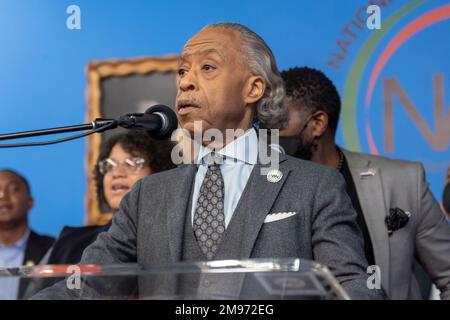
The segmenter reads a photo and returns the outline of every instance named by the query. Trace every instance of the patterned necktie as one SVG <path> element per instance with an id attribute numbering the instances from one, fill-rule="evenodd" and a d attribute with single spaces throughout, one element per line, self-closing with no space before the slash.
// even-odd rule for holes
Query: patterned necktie
<path id="1" fill-rule="evenodd" d="M 213 258 L 219 246 L 222 236 L 225 231 L 224 200 L 224 182 L 217 159 L 212 152 L 209 157 L 209 162 L 206 174 L 201 186 L 194 217 L 193 230 L 198 243 L 201 250 L 209 261 Z"/>

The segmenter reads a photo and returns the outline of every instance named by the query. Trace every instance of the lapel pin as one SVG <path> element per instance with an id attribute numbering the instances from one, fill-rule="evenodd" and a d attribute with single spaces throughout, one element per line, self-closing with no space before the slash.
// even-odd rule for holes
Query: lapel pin
<path id="1" fill-rule="evenodd" d="M 35 265 L 34 261 L 30 260 L 28 260 L 25 264 L 26 267 L 31 267 L 35 266 Z"/>
<path id="2" fill-rule="evenodd" d="M 371 168 L 369 168 L 368 171 L 362 172 L 360 173 L 360 177 L 363 178 L 373 176 L 375 176 L 376 172 L 376 170 Z"/>
<path id="3" fill-rule="evenodd" d="M 283 175 L 281 171 L 276 169 L 272 169 L 274 170 L 270 170 L 267 175 L 267 180 L 272 183 L 276 183 L 280 181 L 281 180 Z"/>

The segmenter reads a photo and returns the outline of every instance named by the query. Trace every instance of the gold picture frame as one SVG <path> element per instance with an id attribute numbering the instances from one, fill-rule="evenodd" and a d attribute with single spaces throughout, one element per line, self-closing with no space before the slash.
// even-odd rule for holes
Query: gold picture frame
<path id="1" fill-rule="evenodd" d="M 92 122 L 94 119 L 103 117 L 101 108 L 102 96 L 102 92 L 101 85 L 103 80 L 110 77 L 124 77 L 132 75 L 147 75 L 155 72 L 162 73 L 176 72 L 179 60 L 179 56 L 175 55 L 168 55 L 160 57 L 147 57 L 123 59 L 117 59 L 102 61 L 93 61 L 89 63 L 86 70 L 87 80 L 86 98 L 87 100 L 87 113 L 86 118 L 87 122 Z M 102 138 L 101 134 L 88 135 L 87 144 L 86 168 L 87 186 L 87 191 L 85 199 L 86 203 L 85 223 L 88 225 L 96 225 L 105 224 L 109 222 L 112 216 L 111 212 L 104 213 L 100 211 L 96 193 L 95 183 L 93 177 L 93 169 L 99 155 Z"/>

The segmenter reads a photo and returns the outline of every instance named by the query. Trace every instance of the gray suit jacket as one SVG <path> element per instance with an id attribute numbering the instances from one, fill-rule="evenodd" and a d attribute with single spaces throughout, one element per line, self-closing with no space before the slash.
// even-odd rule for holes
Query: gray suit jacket
<path id="1" fill-rule="evenodd" d="M 440 290 L 442 299 L 450 299 L 450 226 L 446 221 L 438 203 L 428 188 L 423 167 L 420 163 L 400 160 L 393 160 L 382 157 L 352 152 L 344 150 L 357 191 L 358 196 L 373 246 L 375 261 L 381 270 L 382 286 L 390 299 L 421 299 L 418 280 L 420 276 L 414 267 L 415 259 L 421 264 L 432 280 Z M 390 208 L 400 208 L 411 213 L 411 217 L 406 225 L 389 236 L 385 221 Z M 372 171 L 374 175 L 366 175 L 362 178 L 361 173 Z"/>
<path id="2" fill-rule="evenodd" d="M 280 258 L 295 257 L 314 260 L 329 267 L 337 279 L 352 298 L 363 299 L 379 299 L 384 297 L 382 290 L 369 290 L 367 286 L 366 261 L 363 250 L 363 240 L 355 219 L 356 214 L 345 191 L 345 183 L 339 172 L 281 154 L 279 160 L 279 169 L 283 175 L 281 180 L 275 183 L 269 182 L 266 176 L 260 174 L 261 165 L 257 164 L 254 168 L 225 234 L 226 240 L 222 240 L 220 254 L 215 255 L 215 259 Z M 82 258 L 81 264 L 114 264 L 130 262 L 136 262 L 141 265 L 175 263 L 181 261 L 183 233 L 186 215 L 190 210 L 189 205 L 196 169 L 196 165 L 183 165 L 175 169 L 151 175 L 139 181 L 122 201 L 120 211 L 115 214 L 109 231 L 100 234 L 95 242 L 86 249 Z M 43 291 L 34 298 L 70 298 L 70 293 L 61 285 Z M 169 280 L 162 277 L 146 285 L 158 290 L 163 294 L 175 285 Z M 297 214 L 285 219 L 264 224 L 265 217 L 272 212 L 297 212 Z M 246 223 L 238 224 L 232 222 L 237 215 L 244 215 Z M 139 282 L 139 290 L 145 290 L 144 285 Z"/>

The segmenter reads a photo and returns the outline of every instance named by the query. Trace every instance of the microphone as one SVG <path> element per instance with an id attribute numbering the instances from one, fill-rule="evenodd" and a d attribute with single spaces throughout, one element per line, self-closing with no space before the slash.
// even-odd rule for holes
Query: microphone
<path id="1" fill-rule="evenodd" d="M 80 125 L 75 125 L 55 128 L 0 134 L 0 141 L 4 140 L 24 138 L 45 135 L 88 130 L 86 133 L 54 140 L 13 144 L 0 144 L 0 148 L 11 148 L 49 145 L 68 141 L 84 137 L 94 133 L 99 133 L 107 130 L 114 129 L 118 126 L 129 129 L 141 129 L 146 130 L 149 135 L 156 139 L 161 140 L 170 138 L 173 132 L 179 126 L 175 112 L 169 107 L 162 105 L 155 105 L 146 110 L 145 113 L 131 113 L 115 119 L 96 118 L 93 122 Z"/>
<path id="2" fill-rule="evenodd" d="M 173 131 L 177 129 L 178 125 L 178 121 L 175 112 L 170 107 L 163 105 L 154 105 L 146 110 L 144 113 L 133 113 L 127 114 L 118 118 L 117 121 L 118 126 L 128 129 L 142 129 L 147 131 L 149 135 L 156 139 L 163 140 L 171 137 Z"/>

